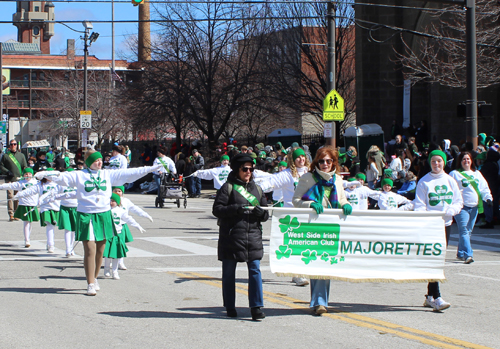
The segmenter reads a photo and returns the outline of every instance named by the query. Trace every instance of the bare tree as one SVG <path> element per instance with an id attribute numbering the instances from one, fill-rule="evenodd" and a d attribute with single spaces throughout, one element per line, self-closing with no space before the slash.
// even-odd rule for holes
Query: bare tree
<path id="1" fill-rule="evenodd" d="M 322 102 L 327 93 L 327 80 L 328 76 L 327 67 L 327 7 L 325 3 L 295 3 L 275 4 L 272 9 L 274 15 L 281 19 L 274 21 L 273 39 L 268 49 L 268 54 L 266 58 L 269 74 L 273 78 L 268 80 L 272 85 L 273 95 L 281 101 L 286 101 L 288 106 L 310 116 L 308 122 L 322 132 Z M 336 8 L 336 40 L 335 44 L 336 58 L 336 89 L 345 99 L 346 118 L 339 130 L 355 124 L 355 107 L 356 103 L 355 88 L 355 68 L 354 64 L 355 50 L 354 29 L 353 25 L 354 13 L 349 4 L 339 3 Z"/>
<path id="2" fill-rule="evenodd" d="M 212 148 L 219 138 L 231 128 L 233 118 L 243 116 L 252 107 L 261 105 L 267 98 L 260 82 L 263 73 L 256 61 L 266 37 L 260 34 L 265 31 L 265 22 L 239 18 L 249 16 L 247 4 L 229 3 L 215 3 L 207 1 L 196 3 L 167 3 L 156 8 L 157 16 L 164 20 L 162 34 L 163 42 L 157 44 L 153 52 L 153 59 L 158 62 L 153 69 L 150 64 L 145 68 L 157 72 L 156 81 L 161 87 L 155 90 L 150 87 L 144 92 L 150 96 L 145 102 L 157 106 L 159 101 L 164 111 L 164 117 L 169 117 L 176 129 L 181 130 L 184 118 L 192 121 L 207 138 Z M 250 8 L 250 16 L 258 17 L 263 6 Z M 243 40 L 248 37 L 255 37 L 255 40 Z M 154 79 L 150 79 L 151 84 L 155 83 Z"/>
<path id="3" fill-rule="evenodd" d="M 47 131 L 53 136 L 74 137 L 80 141 L 80 110 L 83 110 L 84 103 L 83 98 L 83 75 L 81 71 L 69 69 L 63 73 L 50 71 L 44 72 L 53 87 L 41 97 L 50 108 L 44 111 L 44 116 L 49 117 L 51 121 Z M 125 139 L 131 131 L 130 125 L 127 120 L 127 105 L 118 102 L 117 96 L 120 92 L 110 88 L 110 73 L 94 70 L 89 70 L 88 78 L 87 101 L 89 108 L 92 112 L 92 128 L 89 132 L 95 132 L 98 137 L 98 148 L 105 139 Z"/>
<path id="4" fill-rule="evenodd" d="M 414 38 L 414 45 L 410 44 L 402 38 L 404 45 L 404 52 L 397 52 L 397 61 L 404 67 L 403 72 L 405 78 L 415 83 L 420 81 L 435 82 L 445 86 L 462 88 L 466 88 L 466 49 L 465 40 L 466 28 L 465 11 L 459 7 L 445 7 L 440 11 L 424 11 L 424 15 L 428 17 L 431 23 L 424 28 L 425 37 Z M 477 88 L 483 88 L 500 83 L 500 61 L 498 57 L 498 50 L 500 46 L 500 11 L 497 1 L 487 0 L 478 0 L 476 4 L 477 58 Z"/>

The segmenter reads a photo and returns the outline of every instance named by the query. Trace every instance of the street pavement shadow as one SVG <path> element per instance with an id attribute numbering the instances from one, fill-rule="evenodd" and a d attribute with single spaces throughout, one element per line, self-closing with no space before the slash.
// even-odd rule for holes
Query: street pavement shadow
<path id="1" fill-rule="evenodd" d="M 46 276 L 39 276 L 39 279 L 44 280 L 50 280 L 48 279 L 57 280 L 71 280 L 86 281 L 86 280 L 85 276 L 71 276 L 53 275 L 48 275 Z"/>
<path id="2" fill-rule="evenodd" d="M 383 305 L 377 304 L 355 303 L 335 303 L 329 302 L 329 312 L 334 313 L 357 313 L 398 312 L 405 312 L 424 311 L 426 312 L 430 310 L 422 306 L 398 305 Z"/>
<path id="3" fill-rule="evenodd" d="M 0 288 L 0 293 L 3 292 L 11 292 L 26 293 L 49 294 L 67 294 L 72 295 L 79 294 L 83 293 L 81 289 L 77 289 L 55 288 L 27 288 L 17 287 L 14 287 L 10 288 Z"/>
<path id="4" fill-rule="evenodd" d="M 98 314 L 120 317 L 135 318 L 208 318 L 230 320 L 252 321 L 249 308 L 237 308 L 238 314 L 238 318 L 230 318 L 226 316 L 225 308 L 221 307 L 195 307 L 191 308 L 176 308 L 177 312 L 167 311 L 131 311 L 99 312 Z M 309 309 L 289 309 L 269 308 L 265 307 L 263 309 L 267 317 L 278 316 L 282 316 L 301 315 L 309 313 Z"/>

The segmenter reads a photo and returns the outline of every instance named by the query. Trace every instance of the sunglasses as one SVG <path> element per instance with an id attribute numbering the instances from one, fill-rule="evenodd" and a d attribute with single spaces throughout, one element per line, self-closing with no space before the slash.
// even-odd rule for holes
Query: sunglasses
<path id="1" fill-rule="evenodd" d="M 11 147 L 13 145 L 17 145 L 17 143 L 10 143 Z"/>
<path id="2" fill-rule="evenodd" d="M 252 167 L 242 167 L 240 168 L 243 172 L 247 172 L 251 171 L 249 172 L 254 172 L 254 168 Z"/>
<path id="3" fill-rule="evenodd" d="M 327 164 L 329 165 L 333 163 L 333 160 L 331 159 L 322 159 L 318 160 L 318 163 L 322 165 L 326 163 Z"/>

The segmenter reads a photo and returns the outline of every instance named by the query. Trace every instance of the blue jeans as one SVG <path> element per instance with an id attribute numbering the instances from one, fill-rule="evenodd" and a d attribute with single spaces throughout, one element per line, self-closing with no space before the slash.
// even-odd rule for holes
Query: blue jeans
<path id="1" fill-rule="evenodd" d="M 193 179 L 194 184 L 193 187 L 193 194 L 198 195 L 202 194 L 201 193 L 201 178 L 196 177 L 194 178 Z"/>
<path id="2" fill-rule="evenodd" d="M 478 211 L 477 207 L 473 207 L 463 206 L 463 207 L 459 214 L 455 216 L 455 218 L 459 232 L 459 240 L 457 252 L 457 257 L 462 258 L 473 257 L 473 251 L 471 247 L 470 238 L 477 217 Z"/>
<path id="3" fill-rule="evenodd" d="M 259 307 L 263 307 L 263 295 L 262 280 L 260 268 L 260 259 L 247 262 L 249 276 L 248 277 L 248 296 L 250 308 Z M 235 260 L 224 259 L 222 262 L 222 286 L 224 307 L 227 309 L 235 309 L 235 277 L 236 267 L 238 262 Z"/>
<path id="4" fill-rule="evenodd" d="M 313 308 L 319 305 L 324 305 L 322 306 L 328 307 L 328 303 L 330 290 L 330 280 L 316 279 L 311 279 L 310 284 L 311 296 L 310 307 Z"/>
<path id="5" fill-rule="evenodd" d="M 161 182 L 161 176 L 159 175 L 153 174 L 153 177 L 158 187 L 157 192 L 158 197 L 161 199 L 161 190 L 160 186 Z"/>

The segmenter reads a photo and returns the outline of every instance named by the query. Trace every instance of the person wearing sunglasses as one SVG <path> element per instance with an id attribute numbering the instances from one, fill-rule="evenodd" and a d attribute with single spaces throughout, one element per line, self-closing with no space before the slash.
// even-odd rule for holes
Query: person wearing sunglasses
<path id="1" fill-rule="evenodd" d="M 21 153 L 18 149 L 17 141 L 14 139 L 9 142 L 8 150 L 5 153 L 0 162 L 0 172 L 6 176 L 5 183 L 15 182 L 22 178 L 22 173 L 25 168 L 28 167 L 27 162 L 25 155 Z M 14 217 L 14 213 L 16 210 L 18 205 L 18 201 L 11 200 L 17 192 L 13 190 L 7 190 L 8 207 L 9 221 L 20 220 Z"/>
<path id="2" fill-rule="evenodd" d="M 323 213 L 324 208 L 334 209 L 341 208 L 344 215 L 348 215 L 352 213 L 352 208 L 347 199 L 343 187 L 343 181 L 340 175 L 340 167 L 338 159 L 338 152 L 332 146 L 326 146 L 319 149 L 310 166 L 310 171 L 301 177 L 293 196 L 293 203 L 295 207 L 304 208 L 313 208 L 317 214 Z M 330 280 L 316 279 L 311 279 L 310 285 L 311 293 L 310 307 L 317 316 L 327 312 L 330 284 Z"/>
<path id="3" fill-rule="evenodd" d="M 261 189 L 253 180 L 254 166 L 253 158 L 247 154 L 242 153 L 234 156 L 231 161 L 230 166 L 232 170 L 229 174 L 227 179 L 218 192 L 213 205 L 213 213 L 218 219 L 219 230 L 218 253 L 218 258 L 222 263 L 222 284 L 223 302 L 228 317 L 238 317 L 235 305 L 235 274 L 237 262 L 246 262 L 248 269 L 248 296 L 252 320 L 262 320 L 266 315 L 262 312 L 263 300 L 262 278 L 260 268 L 260 262 L 264 254 L 262 239 L 262 227 L 261 223 L 268 220 L 270 214 L 260 206 L 267 206 L 266 198 Z"/>
<path id="4" fill-rule="evenodd" d="M 273 191 L 281 190 L 283 198 L 283 207 L 293 207 L 292 199 L 296 188 L 300 178 L 309 171 L 309 167 L 310 163 L 306 156 L 304 149 L 300 148 L 294 148 L 287 156 L 287 170 L 272 174 L 266 174 L 262 172 L 258 172 L 256 175 L 262 188 L 272 188 Z M 305 286 L 309 284 L 309 282 L 306 278 L 300 277 L 293 277 L 292 280 L 297 286 Z"/>

